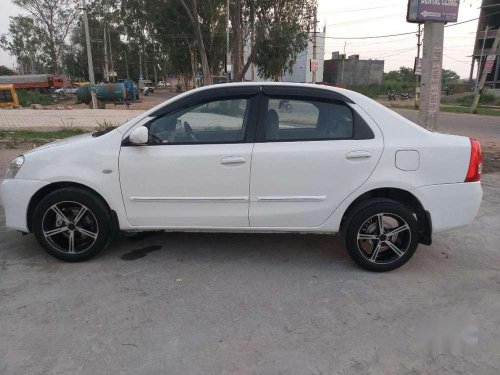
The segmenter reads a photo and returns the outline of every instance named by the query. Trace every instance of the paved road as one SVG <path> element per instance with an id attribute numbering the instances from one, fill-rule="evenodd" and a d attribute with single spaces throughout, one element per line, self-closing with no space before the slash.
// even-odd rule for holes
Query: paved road
<path id="1" fill-rule="evenodd" d="M 478 139 L 482 143 L 496 143 L 500 148 L 500 116 L 489 116 L 449 113 L 444 112 L 440 114 L 439 127 L 438 132 L 447 133 L 472 137 Z M 418 112 L 414 110 L 397 109 L 396 111 L 413 122 L 417 122 L 418 116 Z"/>
<path id="2" fill-rule="evenodd" d="M 142 239 L 117 241 L 103 254 L 88 262 L 75 264 L 63 263 L 44 254 L 31 235 L 23 237 L 5 229 L 0 215 L 0 374 L 152 374 L 451 374 L 500 374 L 500 251 L 500 175 L 488 175 L 484 177 L 485 199 L 475 224 L 463 229 L 436 235 L 432 247 L 421 246 L 409 264 L 394 272 L 382 274 L 364 272 L 353 265 L 338 239 L 323 235 L 272 234 L 156 234 Z"/>

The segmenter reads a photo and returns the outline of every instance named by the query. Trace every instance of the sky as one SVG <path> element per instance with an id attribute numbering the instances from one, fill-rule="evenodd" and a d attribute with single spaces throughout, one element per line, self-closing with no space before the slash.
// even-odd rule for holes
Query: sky
<path id="1" fill-rule="evenodd" d="M 387 38 L 346 40 L 341 38 L 385 35 L 417 31 L 417 25 L 406 22 L 407 0 L 387 0 L 374 2 L 373 0 L 318 0 L 318 15 L 319 27 L 318 31 L 326 25 L 326 32 L 325 59 L 331 58 L 331 53 L 335 51 L 345 51 L 347 55 L 359 54 L 361 59 L 373 59 L 377 58 L 385 60 L 385 71 L 395 70 L 402 66 L 413 67 L 417 41 L 416 35 L 409 35 Z M 477 20 L 463 24 L 445 28 L 444 57 L 443 68 L 456 71 L 462 78 L 468 78 L 470 70 L 471 58 L 477 26 Z M 0 0 L 0 34 L 6 33 L 8 29 L 9 17 L 19 14 L 20 10 L 9 0 Z M 458 22 L 464 21 L 478 17 L 481 0 L 461 0 Z M 0 65 L 5 65 L 11 67 L 14 61 L 8 54 L 0 50 Z"/>

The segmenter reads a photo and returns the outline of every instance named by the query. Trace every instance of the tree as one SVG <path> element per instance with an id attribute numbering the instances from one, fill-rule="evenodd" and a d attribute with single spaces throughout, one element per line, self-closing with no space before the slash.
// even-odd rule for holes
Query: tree
<path id="1" fill-rule="evenodd" d="M 233 54 L 239 59 L 240 44 L 247 45 L 248 56 L 247 61 L 240 64 L 235 64 L 235 80 L 242 81 L 251 63 L 255 62 L 260 74 L 270 78 L 276 79 L 286 71 L 290 71 L 296 59 L 298 53 L 304 50 L 307 46 L 307 38 L 314 10 L 317 6 L 316 0 L 244 0 L 241 13 L 241 22 L 237 23 L 237 16 L 233 16 L 233 28 L 241 24 L 242 33 L 234 32 L 234 36 L 241 35 L 242 43 L 233 43 L 235 50 Z M 236 15 L 239 9 L 235 9 Z"/>
<path id="2" fill-rule="evenodd" d="M 15 72 L 4 65 L 0 65 L 0 75 L 13 75 L 17 74 Z"/>
<path id="3" fill-rule="evenodd" d="M 451 70 L 445 69 L 443 69 L 442 72 L 442 83 L 443 85 L 447 85 L 457 83 L 457 82 L 460 78 L 460 76 L 455 72 Z"/>
<path id="4" fill-rule="evenodd" d="M 276 82 L 287 72 L 291 72 L 298 53 L 304 50 L 307 46 L 307 33 L 303 31 L 297 30 L 297 25 L 289 22 L 277 22 L 269 31 L 269 37 L 262 41 L 258 49 L 255 57 L 255 61 L 259 75 L 265 78 L 271 78 Z"/>
<path id="5" fill-rule="evenodd" d="M 77 16 L 77 4 L 76 0 L 13 0 L 13 3 L 28 12 L 39 32 L 40 43 L 44 51 L 48 55 L 50 70 L 54 73 L 59 73 L 59 60 L 63 50 L 64 42 Z"/>
<path id="6" fill-rule="evenodd" d="M 44 70 L 44 66 L 47 59 L 41 50 L 40 31 L 32 18 L 23 16 L 18 16 L 14 17 L 10 17 L 9 24 L 9 33 L 0 37 L 0 47 L 16 58 L 19 66 L 20 73 L 25 73 L 29 72 L 33 74 L 40 70 Z"/>
<path id="7" fill-rule="evenodd" d="M 209 41 L 214 41 L 218 30 L 222 27 L 225 13 L 224 4 L 225 2 L 220 0 L 204 1 L 201 7 L 198 5 L 197 0 L 179 0 L 185 11 L 189 19 L 196 42 L 198 53 L 200 57 L 205 84 L 212 84 L 213 78 L 213 63 L 211 68 L 207 52 L 206 40 L 205 35 L 209 38 Z"/>
<path id="8" fill-rule="evenodd" d="M 386 81 L 397 82 L 408 85 L 414 85 L 415 81 L 415 75 L 412 68 L 406 67 L 400 67 L 399 70 L 393 71 L 387 72 L 389 73 L 384 73 L 384 80 Z"/>

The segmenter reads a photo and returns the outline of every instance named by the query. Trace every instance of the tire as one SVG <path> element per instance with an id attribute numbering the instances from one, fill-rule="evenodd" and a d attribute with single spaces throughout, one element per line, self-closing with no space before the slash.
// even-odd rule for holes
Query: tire
<path id="1" fill-rule="evenodd" d="M 79 188 L 70 187 L 55 191 L 46 196 L 35 208 L 32 224 L 33 231 L 39 243 L 47 253 L 61 260 L 72 262 L 87 260 L 96 255 L 108 246 L 112 237 L 112 220 L 109 210 L 101 199 L 89 191 Z"/>
<path id="2" fill-rule="evenodd" d="M 418 223 L 411 211 L 401 204 L 393 200 L 380 198 L 367 201 L 356 207 L 345 223 L 344 230 L 344 242 L 350 256 L 358 265 L 367 270 L 375 272 L 384 272 L 393 270 L 405 264 L 413 255 L 417 249 L 419 238 Z M 395 228 L 399 230 L 394 233 Z M 380 231 L 382 221 L 382 231 Z"/>

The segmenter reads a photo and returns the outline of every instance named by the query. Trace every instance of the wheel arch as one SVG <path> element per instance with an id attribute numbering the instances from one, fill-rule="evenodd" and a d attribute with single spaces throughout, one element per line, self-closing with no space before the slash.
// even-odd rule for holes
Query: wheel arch
<path id="1" fill-rule="evenodd" d="M 414 195 L 406 190 L 398 188 L 388 187 L 378 188 L 365 192 L 352 201 L 343 214 L 340 225 L 340 231 L 343 232 L 346 223 L 350 217 L 355 211 L 358 206 L 365 203 L 370 200 L 378 198 L 384 198 L 393 200 L 407 207 L 412 213 L 416 215 L 420 234 L 419 242 L 426 245 L 431 245 L 432 241 L 432 223 L 430 213 L 426 211 L 419 199 Z"/>
<path id="2" fill-rule="evenodd" d="M 88 186 L 80 183 L 68 181 L 60 181 L 58 182 L 54 182 L 44 186 L 37 191 L 31 198 L 28 207 L 26 217 L 28 230 L 32 233 L 32 222 L 34 213 L 37 206 L 45 196 L 53 192 L 61 189 L 70 187 L 79 188 L 87 191 L 96 196 L 105 206 L 109 211 L 112 221 L 113 238 L 118 233 L 119 229 L 119 224 L 118 217 L 116 213 L 100 193 Z"/>

